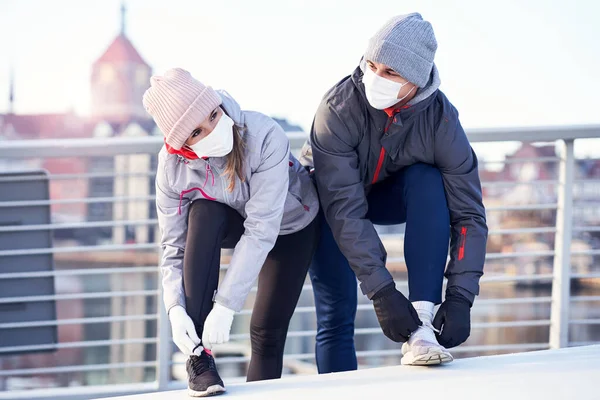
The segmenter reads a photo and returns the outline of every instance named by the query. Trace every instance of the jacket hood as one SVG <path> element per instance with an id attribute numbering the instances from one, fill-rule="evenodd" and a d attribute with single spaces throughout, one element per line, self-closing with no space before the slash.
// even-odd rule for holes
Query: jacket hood
<path id="1" fill-rule="evenodd" d="M 217 92 L 220 96 L 222 100 L 222 104 L 221 105 L 226 112 L 229 117 L 234 121 L 234 123 L 240 127 L 244 127 L 246 123 L 245 124 L 245 119 L 244 114 L 240 106 L 237 102 L 229 93 L 224 90 L 217 90 Z"/>

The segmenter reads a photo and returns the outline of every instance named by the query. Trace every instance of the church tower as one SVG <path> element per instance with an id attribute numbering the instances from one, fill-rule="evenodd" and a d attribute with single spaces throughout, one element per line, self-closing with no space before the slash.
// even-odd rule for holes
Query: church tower
<path id="1" fill-rule="evenodd" d="M 92 98 L 91 107 L 91 113 L 94 120 L 102 120 L 113 123 L 124 123 L 129 121 L 133 118 L 138 119 L 146 119 L 151 118 L 144 109 L 142 103 L 142 95 L 149 86 L 149 79 L 152 72 L 151 68 L 143 59 L 126 36 L 125 29 L 125 15 L 126 11 L 124 3 L 121 8 L 121 31 L 98 60 L 92 66 L 91 89 Z"/>

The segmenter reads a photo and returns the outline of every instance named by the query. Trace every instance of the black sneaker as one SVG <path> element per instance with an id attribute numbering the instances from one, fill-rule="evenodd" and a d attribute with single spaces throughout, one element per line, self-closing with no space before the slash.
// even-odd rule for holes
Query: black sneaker
<path id="1" fill-rule="evenodd" d="M 186 364 L 186 368 L 188 375 L 188 395 L 194 397 L 204 397 L 217 395 L 225 392 L 225 387 L 218 373 L 215 362 L 214 357 L 203 350 L 200 356 L 191 355 Z"/>

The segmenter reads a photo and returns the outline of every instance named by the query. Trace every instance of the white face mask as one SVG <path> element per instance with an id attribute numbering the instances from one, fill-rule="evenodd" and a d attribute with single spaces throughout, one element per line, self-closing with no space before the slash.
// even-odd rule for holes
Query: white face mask
<path id="1" fill-rule="evenodd" d="M 233 127 L 234 123 L 232 119 L 224 113 L 222 113 L 221 117 L 212 132 L 207 136 L 196 143 L 188 146 L 200 157 L 221 157 L 231 153 L 233 146 Z"/>
<path id="2" fill-rule="evenodd" d="M 365 87 L 366 95 L 367 99 L 373 108 L 382 110 L 392 106 L 405 99 L 413 91 L 416 86 L 411 89 L 406 95 L 401 98 L 398 98 L 399 91 L 410 82 L 406 82 L 402 84 L 381 77 L 376 74 L 367 66 L 363 78 L 363 83 Z"/>

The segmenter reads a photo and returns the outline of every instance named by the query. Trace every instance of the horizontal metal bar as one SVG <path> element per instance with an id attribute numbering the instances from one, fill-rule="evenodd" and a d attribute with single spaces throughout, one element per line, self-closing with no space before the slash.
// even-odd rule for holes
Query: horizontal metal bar
<path id="1" fill-rule="evenodd" d="M 147 266 L 139 267 L 133 266 L 131 267 L 99 268 L 75 269 L 44 271 L 27 272 L 7 273 L 0 273 L 0 280 L 5 279 L 19 279 L 30 278 L 53 277 L 72 276 L 95 275 L 116 274 L 143 273 L 157 273 L 159 270 L 157 266 Z"/>
<path id="2" fill-rule="evenodd" d="M 552 274 L 539 274 L 537 275 L 519 275 L 511 276 L 509 275 L 491 276 L 484 275 L 480 280 L 480 282 L 485 283 L 509 282 L 518 281 L 535 281 L 552 280 Z M 395 280 L 396 286 L 408 286 L 408 281 L 400 280 Z M 309 284 L 302 287 L 302 291 L 311 291 L 313 287 Z M 251 289 L 255 293 L 257 289 L 256 286 Z M 448 280 L 444 278 L 444 283 Z M 528 255 L 531 253 L 522 253 Z M 478 300 L 479 303 L 484 300 Z M 358 287 L 358 281 L 357 284 Z"/>
<path id="3" fill-rule="evenodd" d="M 542 297 L 537 297 L 515 298 L 491 299 L 479 299 L 475 301 L 475 307 L 485 305 L 485 306 L 494 305 L 504 305 L 525 304 L 529 304 L 550 303 L 552 299 L 550 296 L 546 296 Z"/>
<path id="4" fill-rule="evenodd" d="M 47 254 L 70 253 L 101 251 L 116 251 L 139 250 L 159 250 L 158 244 L 154 243 L 134 243 L 132 244 L 117 244 L 107 245 L 85 246 L 58 247 L 30 249 L 12 250 L 6 250 L 0 251 L 0 257 L 7 256 L 34 255 Z"/>
<path id="5" fill-rule="evenodd" d="M 546 251 L 519 252 L 505 253 L 490 253 L 486 254 L 486 260 L 500 259 L 511 258 L 530 257 L 534 258 L 539 257 L 545 257 L 554 256 L 555 252 L 554 250 L 548 250 Z"/>
<path id="6" fill-rule="evenodd" d="M 36 296 L 10 297 L 6 297 L 0 298 L 0 304 L 20 303 L 27 302 L 53 301 L 101 298 L 110 298 L 136 296 L 156 296 L 161 292 L 157 290 L 140 290 L 138 291 L 112 292 L 73 293 L 67 294 L 46 295 Z"/>
<path id="7" fill-rule="evenodd" d="M 0 226 L 0 233 L 5 232 L 18 232 L 27 231 L 50 230 L 73 229 L 83 229 L 103 227 L 132 226 L 156 225 L 159 221 L 156 219 L 148 219 L 146 220 L 123 220 L 101 221 L 92 221 L 68 223 L 49 224 L 29 225 L 20 225 Z"/>
<path id="8" fill-rule="evenodd" d="M 140 338 L 138 339 L 126 339 L 104 340 L 85 341 L 75 342 L 67 342 L 44 345 L 28 345 L 22 346 L 0 347 L 0 353 L 12 353 L 30 351 L 59 350 L 61 349 L 82 348 L 99 347 L 117 345 L 144 344 L 154 344 L 158 343 L 158 338 Z"/>
<path id="9" fill-rule="evenodd" d="M 572 296 L 570 299 L 571 302 L 583 302 L 596 301 L 600 301 L 600 296 Z"/>
<path id="10" fill-rule="evenodd" d="M 516 275 L 512 276 L 508 275 L 488 276 L 484 275 L 480 280 L 480 282 L 485 283 L 508 282 L 536 281 L 550 281 L 554 278 L 552 274 L 538 274 L 534 275 Z"/>
<path id="11" fill-rule="evenodd" d="M 134 178 L 145 178 L 143 177 L 153 178 L 156 174 L 155 169 L 147 172 L 121 173 L 112 171 L 104 172 L 96 172 L 72 174 L 57 174 L 24 176 L 0 176 L 0 182 L 13 182 L 36 181 L 42 181 L 49 180 L 53 181 L 58 180 L 72 180 L 106 178 L 123 178 L 127 177 Z"/>
<path id="12" fill-rule="evenodd" d="M 482 188 L 489 187 L 510 187 L 526 185 L 531 186 L 537 186 L 552 185 L 554 186 L 558 184 L 558 180 L 533 180 L 531 181 L 482 181 L 481 184 Z"/>
<path id="13" fill-rule="evenodd" d="M 72 157 L 76 155 L 80 157 L 109 156 L 114 156 L 120 154 L 142 154 L 151 153 L 156 154 L 164 144 L 163 138 L 154 136 L 146 137 L 114 137 L 109 139 L 103 138 L 55 139 L 19 140 L 3 141 L 0 147 L 0 158 L 31 158 L 34 153 L 36 158 L 49 158 Z"/>
<path id="14" fill-rule="evenodd" d="M 599 325 L 600 323 L 600 318 L 596 319 L 583 319 L 571 320 L 570 319 L 569 324 L 574 325 Z"/>
<path id="15" fill-rule="evenodd" d="M 503 305 L 526 304 L 530 304 L 547 303 L 551 302 L 551 297 L 524 297 L 520 298 L 490 299 L 479 299 L 475 302 L 476 306 L 487 305 L 485 306 L 494 305 Z M 296 307 L 295 312 L 296 314 L 311 313 L 317 312 L 314 306 L 303 306 L 301 307 Z M 357 307 L 357 311 L 373 311 L 373 307 L 371 303 L 366 304 L 359 304 Z M 252 315 L 252 309 L 243 309 L 237 315 Z"/>
<path id="16" fill-rule="evenodd" d="M 600 344 L 600 341 L 580 341 L 576 342 L 569 342 L 569 347 L 587 346 Z"/>
<path id="17" fill-rule="evenodd" d="M 532 228 L 524 228 L 502 229 L 493 229 L 489 230 L 488 235 L 496 235 L 517 234 L 521 234 L 525 233 L 529 234 L 542 233 L 556 233 L 556 227 L 534 227 Z"/>
<path id="18" fill-rule="evenodd" d="M 503 142 L 507 141 L 524 142 L 553 142 L 559 140 L 572 140 L 589 138 L 591 139 L 600 137 L 600 125 L 576 125 L 566 126 L 541 126 L 537 127 L 497 128 L 467 129 L 466 132 L 470 142 Z"/>
<path id="19" fill-rule="evenodd" d="M 20 297 L 0 298 L 0 304 L 7 303 L 77 299 L 94 298 L 105 298 L 142 295 L 145 296 L 158 294 L 159 290 L 147 290 L 145 291 L 112 292 L 77 293 L 69 294 L 62 294 L 51 296 L 32 296 Z M 541 275 L 491 276 L 485 276 L 481 278 L 481 283 L 509 282 L 518 281 L 552 281 L 552 275 L 548 274 Z M 91 269 L 87 271 L 83 270 L 65 271 L 74 273 L 66 273 L 63 275 L 91 275 L 101 273 L 114 273 L 145 272 L 157 272 L 157 268 L 153 267 L 132 267 L 130 268 L 117 268 Z M 51 272 L 41 273 L 16 273 L 0 274 L 0 279 L 19 278 L 31 278 L 39 276 L 44 276 L 61 275 L 58 270 L 54 274 Z M 517 304 L 520 302 L 536 302 L 527 298 L 519 298 L 515 299 L 510 299 L 478 300 L 478 303 L 494 301 L 498 304 L 505 302 L 513 302 Z M 298 307 L 299 312 L 311 312 L 315 309 L 311 307 L 304 308 Z M 407 286 L 408 281 L 396 281 L 396 286 Z M 304 291 L 312 290 L 312 285 L 304 285 L 302 289 Z M 250 314 L 252 310 L 242 310 L 241 315 Z M 252 291 L 256 292 L 257 288 L 253 286 Z"/>
<path id="20" fill-rule="evenodd" d="M 30 328 L 31 327 L 56 326 L 73 325 L 79 325 L 99 323 L 125 322 L 130 321 L 137 321 L 154 320 L 158 319 L 157 314 L 150 314 L 146 315 L 137 315 L 121 316 L 99 317 L 81 318 L 69 319 L 62 319 L 43 321 L 20 322 L 10 323 L 0 323 L 0 329 Z"/>
<path id="21" fill-rule="evenodd" d="M 516 205 L 498 206 L 486 207 L 486 212 L 509 211 L 516 211 L 539 210 L 553 210 L 557 209 L 557 203 L 545 203 L 543 204 L 532 204 Z"/>
<path id="22" fill-rule="evenodd" d="M 574 233 L 575 231 L 580 232 L 600 232 L 600 226 L 574 226 L 573 229 Z"/>
<path id="23" fill-rule="evenodd" d="M 488 322 L 482 323 L 472 323 L 471 326 L 474 329 L 484 329 L 507 328 L 534 327 L 539 326 L 549 326 L 551 322 L 548 318 L 544 320 L 529 320 L 507 321 Z"/>
<path id="24" fill-rule="evenodd" d="M 20 140 L 3 141 L 0 145 L 0 158 L 31 158 L 34 153 L 36 158 L 55 157 L 71 157 L 75 154 L 80 157 L 103 156 L 113 156 L 117 154 L 142 154 L 149 153 L 156 154 L 163 145 L 163 138 L 158 136 L 149 136 L 145 137 L 84 138 L 72 139 L 56 139 Z M 600 137 L 600 125 L 573 125 L 556 127 L 552 126 L 497 128 L 475 129 L 467 129 L 466 133 L 470 142 L 552 142 L 558 140 L 571 140 Z M 304 142 L 307 136 L 305 132 L 288 132 L 292 148 L 300 148 Z"/>
<path id="25" fill-rule="evenodd" d="M 470 326 L 475 329 L 509 328 L 542 326 L 550 326 L 550 320 L 524 320 L 522 321 L 500 321 L 496 322 L 474 323 Z M 354 336 L 363 335 L 383 334 L 380 327 L 376 327 L 372 328 L 356 328 L 354 331 Z M 299 331 L 290 331 L 287 335 L 288 338 L 297 337 L 312 337 L 316 336 L 316 330 L 303 330 Z M 230 340 L 246 340 L 250 338 L 250 334 L 244 333 L 246 334 L 234 334 L 230 335 Z"/>
<path id="26" fill-rule="evenodd" d="M 543 251 L 521 252 L 493 253 L 487 253 L 485 257 L 486 260 L 491 260 L 512 258 L 529 257 L 536 258 L 541 257 L 545 257 L 554 256 L 555 252 L 554 250 L 545 250 Z M 405 263 L 404 257 L 388 257 L 387 262 L 390 263 Z"/>
<path id="27" fill-rule="evenodd" d="M 587 250 L 572 250 L 571 253 L 572 256 L 581 255 L 588 255 L 592 256 L 596 255 L 600 255 L 600 249 L 591 249 Z"/>
<path id="28" fill-rule="evenodd" d="M 596 279 L 600 278 L 600 273 L 572 273 L 570 278 L 585 279 Z"/>
<path id="29" fill-rule="evenodd" d="M 539 163 L 556 162 L 560 161 L 560 157 L 531 157 L 527 158 L 509 158 L 501 160 L 480 160 L 478 164 L 507 164 L 528 163 L 535 162 Z"/>
<path id="30" fill-rule="evenodd" d="M 131 202 L 136 202 L 155 201 L 155 195 L 149 195 L 147 196 L 133 196 L 111 197 L 95 197 L 77 198 L 46 200 L 9 201 L 0 202 L 0 208 L 28 207 L 37 206 L 42 206 L 64 204 L 81 204 L 104 203 Z"/>
<path id="31" fill-rule="evenodd" d="M 77 174 L 50 174 L 49 177 L 52 180 L 61 180 L 84 179 L 107 178 L 127 178 L 125 177 L 134 178 L 153 178 L 156 174 L 156 170 L 151 170 L 147 172 L 133 172 L 125 173 L 113 171 L 101 172 L 93 172 Z"/>
<path id="32" fill-rule="evenodd" d="M 518 228 L 496 229 L 491 229 L 488 231 L 488 235 L 497 235 L 516 234 L 529 233 L 527 234 L 544 233 L 556 233 L 556 227 L 530 227 L 528 228 Z M 404 233 L 384 233 L 379 234 L 380 240 L 404 240 Z"/>
<path id="33" fill-rule="evenodd" d="M 95 371 L 102 370 L 148 367 L 156 368 L 156 361 L 149 361 L 147 362 L 135 362 L 125 363 L 103 364 L 81 365 L 63 366 L 59 367 L 37 368 L 6 370 L 0 370 L 0 376 L 15 376 L 30 375 L 53 374 L 73 372 Z"/>
<path id="34" fill-rule="evenodd" d="M 48 230 L 73 229 L 81 229 L 103 227 L 132 226 L 158 225 L 158 219 L 148 219 L 146 220 L 122 220 L 100 221 L 91 221 L 68 223 L 30 225 L 22 225 L 0 226 L 0 233 L 5 232 L 15 232 L 25 231 Z M 535 228 L 493 229 L 488 232 L 489 235 L 519 234 L 520 233 L 553 233 L 557 229 L 553 227 L 533 227 Z M 379 235 L 381 239 L 391 240 L 395 239 L 404 240 L 404 234 L 399 234 L 383 234 Z M 579 231 L 600 231 L 600 227 L 580 227 Z"/>

